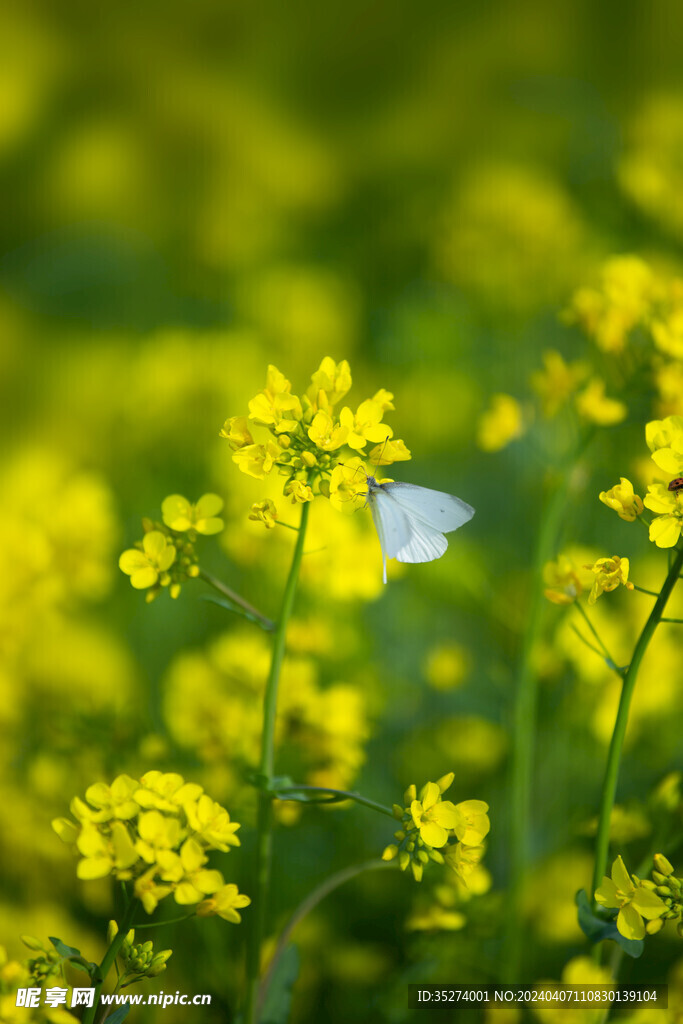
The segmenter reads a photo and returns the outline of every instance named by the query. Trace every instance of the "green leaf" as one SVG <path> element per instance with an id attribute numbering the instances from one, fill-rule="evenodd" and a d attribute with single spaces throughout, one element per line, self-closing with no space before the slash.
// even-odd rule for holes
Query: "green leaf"
<path id="1" fill-rule="evenodd" d="M 267 624 L 257 617 L 238 605 L 225 598 L 219 597 L 212 594 L 203 594 L 200 599 L 215 604 L 231 612 L 236 614 L 257 625 L 267 632 L 272 632 L 274 627 L 273 624 Z"/>
<path id="2" fill-rule="evenodd" d="M 642 955 L 644 948 L 644 940 L 630 940 L 621 935 L 616 926 L 616 916 L 608 919 L 593 911 L 586 892 L 582 889 L 576 895 L 575 900 L 578 910 L 578 923 L 584 933 L 593 944 L 607 940 L 611 940 L 617 943 L 627 955 L 633 958 L 638 958 Z"/>
<path id="3" fill-rule="evenodd" d="M 80 952 L 77 948 L 66 945 L 63 941 L 56 937 L 48 936 L 49 940 L 60 955 L 65 958 L 77 956 L 81 956 Z"/>
<path id="4" fill-rule="evenodd" d="M 120 1024 L 128 1014 L 130 1010 L 131 1004 L 128 1001 L 120 1006 L 111 1014 L 106 1019 L 108 1024 Z"/>
<path id="5" fill-rule="evenodd" d="M 88 974 L 92 978 L 94 979 L 95 973 L 98 969 L 98 965 L 93 962 L 87 962 L 81 957 L 75 958 L 73 957 L 68 959 L 68 963 L 75 968 Z"/>
<path id="6" fill-rule="evenodd" d="M 289 1018 L 293 987 L 297 979 L 299 972 L 300 957 L 296 946 L 289 944 L 283 951 L 279 959 L 267 992 L 263 1008 L 260 1017 L 259 1024 L 286 1024 Z"/>

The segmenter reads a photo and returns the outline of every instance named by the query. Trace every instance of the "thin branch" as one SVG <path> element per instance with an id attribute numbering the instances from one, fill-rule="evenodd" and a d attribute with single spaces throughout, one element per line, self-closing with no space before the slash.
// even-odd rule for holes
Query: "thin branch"
<path id="1" fill-rule="evenodd" d="M 268 988 L 274 975 L 276 967 L 293 931 L 302 919 L 321 902 L 323 898 L 347 881 L 368 870 L 387 869 L 395 869 L 399 866 L 396 861 L 390 862 L 375 859 L 342 870 L 331 876 L 311 892 L 299 905 L 291 916 L 280 935 L 270 963 L 259 987 L 257 1002 L 259 1013 L 263 1007 Z"/>
<path id="2" fill-rule="evenodd" d="M 577 602 L 574 605 L 580 613 L 588 626 L 592 634 L 596 640 L 608 665 L 614 669 L 622 676 L 623 672 L 618 667 L 616 662 L 609 652 L 582 605 Z"/>
<path id="3" fill-rule="evenodd" d="M 274 631 L 275 627 L 274 623 L 243 598 L 224 584 L 224 583 L 205 571 L 201 570 L 198 577 L 202 579 L 230 601 L 252 617 L 258 620 L 267 631 Z"/>

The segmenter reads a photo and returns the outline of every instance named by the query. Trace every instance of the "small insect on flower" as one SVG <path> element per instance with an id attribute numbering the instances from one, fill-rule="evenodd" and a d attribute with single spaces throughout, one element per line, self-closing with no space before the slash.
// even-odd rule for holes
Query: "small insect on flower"
<path id="1" fill-rule="evenodd" d="M 677 477 L 670 482 L 668 486 L 668 490 L 673 492 L 677 492 L 683 488 L 683 477 Z"/>
<path id="2" fill-rule="evenodd" d="M 471 519 L 475 510 L 465 502 L 451 494 L 402 482 L 378 483 L 374 476 L 368 476 L 366 503 L 370 508 L 382 550 L 383 564 L 383 581 L 387 583 L 386 558 L 394 558 L 403 563 L 418 563 L 431 561 L 440 558 L 446 551 L 448 542 L 444 534 L 455 530 Z"/>

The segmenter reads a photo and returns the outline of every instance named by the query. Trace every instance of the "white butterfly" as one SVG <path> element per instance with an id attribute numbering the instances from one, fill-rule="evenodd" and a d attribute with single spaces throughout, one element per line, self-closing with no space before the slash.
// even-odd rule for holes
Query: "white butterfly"
<path id="1" fill-rule="evenodd" d="M 444 534 L 455 530 L 471 519 L 475 510 L 457 497 L 444 492 L 402 482 L 378 483 L 374 477 L 368 475 L 366 503 L 370 508 L 382 551 L 384 573 L 383 580 L 387 584 L 386 565 L 387 558 L 394 558 L 403 563 L 417 563 L 431 561 L 443 556 L 449 543 Z"/>

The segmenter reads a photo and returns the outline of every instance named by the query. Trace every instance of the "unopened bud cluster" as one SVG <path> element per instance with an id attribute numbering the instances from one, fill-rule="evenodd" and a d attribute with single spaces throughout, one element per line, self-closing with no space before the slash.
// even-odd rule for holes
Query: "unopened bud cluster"
<path id="1" fill-rule="evenodd" d="M 172 954 L 172 950 L 165 950 L 155 953 L 151 939 L 141 943 L 135 943 L 135 933 L 132 928 L 125 936 L 119 952 L 119 957 L 123 965 L 123 971 L 120 981 L 121 988 L 146 978 L 156 977 L 166 969 L 167 963 Z M 108 930 L 108 939 L 111 944 L 118 931 L 118 927 L 115 921 L 111 921 Z"/>

